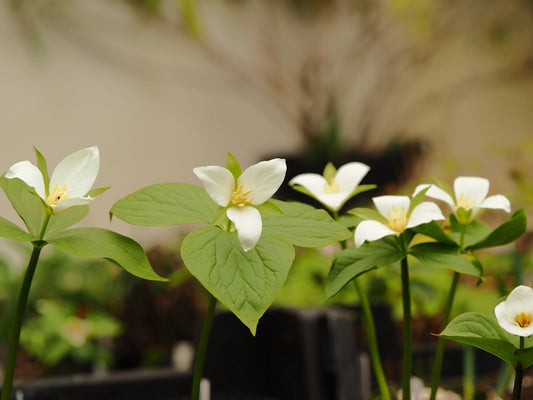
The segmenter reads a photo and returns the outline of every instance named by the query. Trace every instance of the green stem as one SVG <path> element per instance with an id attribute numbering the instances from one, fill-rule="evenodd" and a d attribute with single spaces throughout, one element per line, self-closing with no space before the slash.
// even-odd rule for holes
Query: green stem
<path id="1" fill-rule="evenodd" d="M 365 292 L 363 291 L 357 278 L 353 279 L 353 280 L 357 293 L 359 297 L 367 330 L 368 336 L 369 351 L 376 379 L 381 395 L 381 400 L 390 400 L 390 394 L 386 379 L 381 362 L 380 358 L 375 325 L 368 298 Z"/>
<path id="2" fill-rule="evenodd" d="M 469 345 L 463 346 L 463 400 L 473 400 L 475 395 L 475 348 Z"/>
<path id="3" fill-rule="evenodd" d="M 32 242 L 33 249 L 26 270 L 17 302 L 15 313 L 11 327 L 10 332 L 8 348 L 4 373 L 4 379 L 2 387 L 0 400 L 10 400 L 12 389 L 20 339 L 21 327 L 29 295 L 30 288 L 42 248 L 47 244 L 42 240 L 50 219 L 51 215 L 47 214 L 40 231 L 39 240 Z"/>
<path id="4" fill-rule="evenodd" d="M 204 320 L 204 322 L 200 339 L 197 350 L 194 369 L 191 400 L 199 400 L 200 396 L 200 385 L 202 377 L 208 343 L 214 316 L 217 300 L 212 294 L 208 293 L 209 303 Z"/>
<path id="5" fill-rule="evenodd" d="M 437 343 L 435 357 L 432 368 L 430 400 L 435 400 L 441 376 L 442 366 L 446 340 L 440 336 Z M 456 272 L 454 272 L 451 285 L 446 299 L 441 328 L 441 332 L 445 328 L 449 321 L 460 274 Z"/>
<path id="6" fill-rule="evenodd" d="M 521 396 L 522 383 L 523 377 L 523 369 L 522 365 L 519 361 L 515 368 L 515 378 L 513 390 L 512 400 L 520 400 Z M 520 349 L 524 349 L 524 337 L 520 337 Z"/>
<path id="7" fill-rule="evenodd" d="M 411 304 L 408 264 L 407 257 L 404 257 L 401 262 L 402 300 L 403 298 L 403 360 L 402 383 L 402 399 L 411 399 L 411 391 L 410 382 L 412 370 L 412 327 Z"/>

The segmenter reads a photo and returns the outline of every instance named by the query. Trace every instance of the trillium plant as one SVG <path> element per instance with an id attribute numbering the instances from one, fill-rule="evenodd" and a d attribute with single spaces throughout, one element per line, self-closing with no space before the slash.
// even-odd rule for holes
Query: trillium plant
<path id="1" fill-rule="evenodd" d="M 474 346 L 495 355 L 513 367 L 515 371 L 515 378 L 512 399 L 519 400 L 521 396 L 522 383 L 524 370 L 533 365 L 533 325 L 531 324 L 533 315 L 533 291 L 531 287 L 521 285 L 512 290 L 505 300 L 496 305 L 493 313 L 489 316 L 480 313 L 472 312 L 461 314 L 450 322 L 439 336 L 450 339 L 458 342 Z"/>
<path id="2" fill-rule="evenodd" d="M 117 233 L 102 228 L 70 228 L 88 213 L 88 204 L 98 195 L 104 192 L 109 188 L 91 189 L 98 175 L 100 159 L 98 147 L 89 147 L 73 153 L 62 160 L 49 177 L 45 157 L 36 148 L 37 166 L 26 160 L 15 164 L 0 178 L 0 185 L 22 221 L 26 230 L 0 216 L 0 236 L 31 244 L 32 250 L 20 292 L 11 328 L 1 396 L 2 400 L 10 399 L 19 344 L 21 327 L 33 276 L 37 266 L 41 251 L 47 245 L 51 245 L 69 254 L 83 258 L 93 258 L 102 257 L 121 267 L 128 272 L 143 279 L 162 281 L 167 280 L 154 273 L 141 246 L 131 239 Z"/>
<path id="3" fill-rule="evenodd" d="M 200 395 L 200 385 L 207 345 L 216 304 L 220 302 L 233 313 L 255 334 L 259 319 L 271 304 L 275 295 L 286 279 L 295 255 L 294 246 L 307 247 L 322 247 L 348 238 L 352 235 L 346 227 L 332 219 L 328 212 L 295 202 L 285 202 L 271 199 L 284 180 L 286 169 L 285 160 L 277 159 L 260 162 L 242 171 L 239 162 L 232 154 L 228 153 L 225 167 L 217 166 L 198 167 L 192 170 L 202 185 L 182 183 L 157 184 L 143 188 L 118 201 L 111 209 L 111 214 L 131 224 L 147 226 L 194 224 L 200 226 L 188 234 L 182 242 L 181 255 L 186 266 L 208 293 L 209 302 L 197 351 L 193 378 L 192 399 L 197 400 Z"/>
<path id="4" fill-rule="evenodd" d="M 410 380 L 412 371 L 412 335 L 409 269 L 408 259 L 428 268 L 446 268 L 453 271 L 452 284 L 443 308 L 443 327 L 448 323 L 460 274 L 468 274 L 482 279 L 482 266 L 473 251 L 511 243 L 525 231 L 527 223 L 524 210 L 519 210 L 494 230 L 477 219 L 483 208 L 501 209 L 510 212 L 510 205 L 507 199 L 501 195 L 487 197 L 489 185 L 486 179 L 469 177 L 456 179 L 454 192 L 442 184 L 438 186 L 430 184 L 421 185 L 416 188 L 412 196 L 380 196 L 373 198 L 375 209 L 357 208 L 348 211 L 359 219 L 354 232 L 354 245 L 333 256 L 332 266 L 326 284 L 326 298 L 331 298 L 350 282 L 363 274 L 375 269 L 400 264 L 402 291 L 403 325 L 403 349 L 402 392 L 404 398 L 411 398 Z M 439 383 L 444 349 L 444 335 L 438 345 L 432 371 L 431 398 L 434 400 Z M 448 203 L 452 212 L 446 218 L 436 203 L 423 201 L 426 196 Z"/>

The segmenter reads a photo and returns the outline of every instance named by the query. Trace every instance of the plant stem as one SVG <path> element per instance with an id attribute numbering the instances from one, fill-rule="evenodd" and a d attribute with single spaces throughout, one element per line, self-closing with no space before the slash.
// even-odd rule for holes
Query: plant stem
<path id="1" fill-rule="evenodd" d="M 473 400 L 475 393 L 475 348 L 469 345 L 463 346 L 463 400 Z"/>
<path id="2" fill-rule="evenodd" d="M 381 362 L 380 358 L 375 325 L 368 298 L 366 294 L 362 289 L 357 277 L 353 279 L 353 280 L 357 293 L 359 297 L 367 330 L 368 338 L 369 351 L 376 379 L 381 395 L 381 400 L 390 400 L 390 394 L 386 379 Z"/>
<path id="3" fill-rule="evenodd" d="M 521 396 L 522 383 L 523 377 L 523 368 L 521 362 L 518 362 L 515 368 L 515 378 L 513 390 L 512 400 L 520 400 Z M 524 349 L 524 337 L 520 336 L 520 349 Z"/>
<path id="4" fill-rule="evenodd" d="M 202 331 L 197 350 L 194 369 L 192 391 L 191 396 L 191 400 L 200 400 L 200 385 L 202 377 L 208 343 L 214 316 L 217 300 L 212 294 L 208 293 L 209 303 L 204 320 Z"/>
<path id="5" fill-rule="evenodd" d="M 32 242 L 32 251 L 24 277 L 20 291 L 14 316 L 10 331 L 8 349 L 4 374 L 4 379 L 2 387 L 0 400 L 9 400 L 11 395 L 19 346 L 22 323 L 29 295 L 30 288 L 42 248 L 47 244 L 42 240 L 46 231 L 51 215 L 47 214 L 40 231 L 39 240 Z"/>
<path id="6" fill-rule="evenodd" d="M 430 400 L 435 400 L 440 381 L 446 340 L 440 336 L 437 343 L 435 357 L 432 368 Z M 454 272 L 451 285 L 446 300 L 442 319 L 441 332 L 445 328 L 449 321 L 460 274 L 456 272 Z"/>
<path id="7" fill-rule="evenodd" d="M 412 327 L 411 304 L 408 264 L 407 257 L 404 257 L 401 262 L 402 300 L 403 298 L 403 360 L 402 383 L 402 398 L 407 400 L 411 399 L 411 391 L 410 382 L 412 370 Z"/>

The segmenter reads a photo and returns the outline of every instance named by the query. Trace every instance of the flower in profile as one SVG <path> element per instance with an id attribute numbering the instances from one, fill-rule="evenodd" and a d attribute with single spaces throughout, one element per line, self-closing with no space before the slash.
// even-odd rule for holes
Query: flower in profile
<path id="1" fill-rule="evenodd" d="M 414 193 L 429 187 L 425 194 L 429 197 L 443 201 L 449 205 L 461 224 L 467 224 L 480 214 L 485 209 L 501 209 L 510 213 L 510 202 L 506 197 L 500 194 L 494 195 L 487 197 L 490 183 L 487 179 L 478 177 L 457 177 L 454 182 L 453 193 L 449 190 L 445 190 L 433 184 L 429 184 L 419 185 Z"/>
<path id="2" fill-rule="evenodd" d="M 54 214 L 73 206 L 88 204 L 93 198 L 88 195 L 95 181 L 99 171 L 99 151 L 97 147 L 93 146 L 74 152 L 63 159 L 55 168 L 50 178 L 48 187 L 46 187 L 45 179 L 40 169 L 29 161 L 22 161 L 12 165 L 4 176 L 9 179 L 17 178 L 22 180 L 29 186 L 35 189 L 36 192 L 52 210 Z"/>
<path id="3" fill-rule="evenodd" d="M 508 295 L 506 300 L 499 303 L 495 308 L 495 315 L 499 325 L 506 331 L 515 335 L 526 337 L 533 335 L 533 325 L 532 321 L 533 313 L 533 288 L 521 285 L 517 287 Z"/>
<path id="4" fill-rule="evenodd" d="M 359 184 L 371 168 L 361 162 L 352 162 L 341 166 L 337 171 L 330 162 L 326 167 L 323 176 L 315 173 L 306 173 L 298 175 L 288 183 L 292 186 L 296 185 L 296 189 L 305 193 L 316 199 L 330 210 L 335 212 L 339 211 L 349 198 L 355 195 L 358 191 Z"/>
<path id="5" fill-rule="evenodd" d="M 354 237 L 356 247 L 360 246 L 366 241 L 374 241 L 390 235 L 398 235 L 407 229 L 436 220 L 443 220 L 444 218 L 439 208 L 435 203 L 429 202 L 422 202 L 411 208 L 411 200 L 408 196 L 388 195 L 373 197 L 374 205 L 382 218 L 379 220 L 366 220 L 359 223 L 355 230 Z"/>
<path id="6" fill-rule="evenodd" d="M 209 196 L 221 207 L 227 207 L 226 215 L 235 225 L 239 239 L 244 251 L 248 251 L 255 247 L 260 238 L 262 230 L 262 221 L 260 213 L 254 206 L 260 205 L 270 199 L 283 182 L 286 171 L 286 164 L 284 159 L 277 158 L 267 161 L 263 161 L 249 167 L 236 178 L 228 168 L 217 166 L 194 167 L 194 172 L 201 181 Z"/>

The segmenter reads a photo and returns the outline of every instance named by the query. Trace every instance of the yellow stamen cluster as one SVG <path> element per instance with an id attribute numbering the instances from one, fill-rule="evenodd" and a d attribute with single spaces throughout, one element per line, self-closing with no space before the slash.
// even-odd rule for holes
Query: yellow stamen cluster
<path id="1" fill-rule="evenodd" d="M 464 194 L 461 194 L 457 202 L 457 207 L 460 208 L 467 210 L 476 206 L 476 201 L 471 199 L 471 197 L 469 194 L 465 196 Z"/>
<path id="2" fill-rule="evenodd" d="M 246 206 L 246 205 L 254 199 L 251 198 L 245 198 L 253 191 L 249 190 L 244 192 L 242 192 L 243 188 L 243 184 L 240 184 L 237 189 L 233 192 L 231 201 L 235 206 L 242 207 Z"/>
<path id="3" fill-rule="evenodd" d="M 405 230 L 407 223 L 407 213 L 404 206 L 402 206 L 400 211 L 396 206 L 393 206 L 392 210 L 388 212 L 387 217 L 390 228 L 396 232 L 401 232 Z"/>
<path id="4" fill-rule="evenodd" d="M 49 205 L 56 205 L 62 200 L 68 197 L 68 193 L 66 190 L 68 185 L 64 185 L 60 187 L 59 186 L 58 184 L 55 184 L 47 199 L 46 198 L 46 203 Z"/>
<path id="5" fill-rule="evenodd" d="M 332 181 L 325 184 L 324 188 L 324 192 L 327 193 L 339 193 L 340 189 L 338 184 L 334 181 L 336 180 L 332 180 Z"/>
<path id="6" fill-rule="evenodd" d="M 517 322 L 520 327 L 524 328 L 529 326 L 531 322 L 531 316 L 522 312 L 521 313 L 516 315 L 515 317 L 515 321 Z"/>

